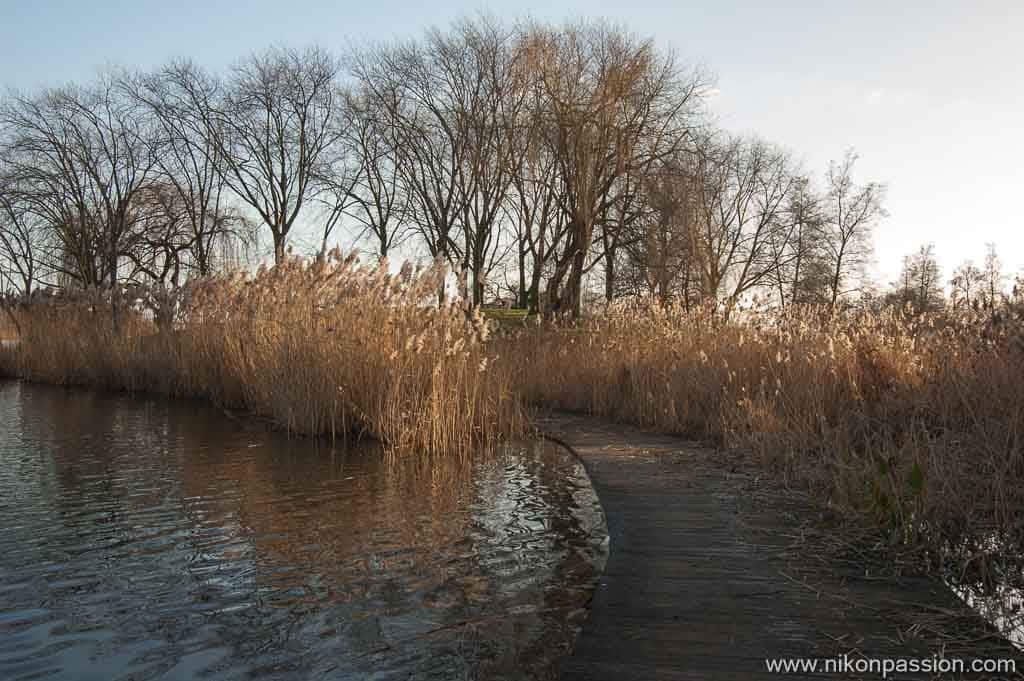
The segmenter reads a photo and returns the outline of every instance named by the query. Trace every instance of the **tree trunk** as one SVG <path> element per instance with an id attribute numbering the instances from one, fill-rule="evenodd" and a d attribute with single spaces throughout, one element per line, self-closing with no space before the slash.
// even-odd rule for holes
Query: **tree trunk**
<path id="1" fill-rule="evenodd" d="M 616 249 L 613 247 L 606 252 L 605 261 L 605 298 L 607 303 L 611 303 L 614 299 L 616 274 L 615 263 L 615 257 Z"/>
<path id="2" fill-rule="evenodd" d="M 569 295 L 567 308 L 570 310 L 573 319 L 579 319 L 581 315 L 582 289 L 582 279 L 585 262 L 585 252 L 581 249 L 577 249 L 575 256 L 573 258 L 569 281 L 566 292 Z"/>
<path id="3" fill-rule="evenodd" d="M 478 274 L 474 273 L 473 284 L 472 298 L 474 306 L 479 306 L 483 304 L 484 294 L 484 283 Z"/>
<path id="4" fill-rule="evenodd" d="M 528 308 L 529 304 L 529 293 L 526 286 L 526 279 L 525 264 L 526 260 L 525 253 L 520 246 L 518 253 L 518 294 L 517 307 L 524 309 Z"/>
<path id="5" fill-rule="evenodd" d="M 283 236 L 279 231 L 275 230 L 273 234 L 274 248 L 274 259 L 275 265 L 281 265 L 285 258 L 285 241 Z"/>

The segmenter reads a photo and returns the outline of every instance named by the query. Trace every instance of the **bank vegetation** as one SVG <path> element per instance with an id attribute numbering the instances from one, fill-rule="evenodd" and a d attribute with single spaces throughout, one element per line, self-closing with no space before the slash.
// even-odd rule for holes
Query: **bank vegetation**
<path id="1" fill-rule="evenodd" d="M 209 276 L 177 289 L 135 286 L 119 290 L 117 298 L 98 288 L 7 302 L 10 320 L 19 328 L 18 343 L 0 350 L 0 372 L 34 381 L 205 398 L 225 408 L 241 409 L 267 417 L 290 432 L 344 439 L 369 435 L 400 453 L 464 454 L 495 440 L 521 436 L 525 431 L 524 413 L 506 371 L 495 365 L 494 349 L 487 344 L 488 328 L 480 313 L 455 301 L 438 307 L 435 294 L 445 268 L 406 268 L 392 274 L 385 265 L 366 266 L 335 251 L 312 260 L 287 259 L 250 275 L 240 273 Z"/>
<path id="2" fill-rule="evenodd" d="M 33 380 L 193 396 L 262 414 L 294 432 L 373 436 L 404 452 L 462 452 L 527 431 L 526 410 L 537 406 L 578 410 L 754 452 L 764 464 L 841 515 L 876 528 L 890 545 L 916 550 L 922 563 L 991 583 L 1019 578 L 1024 547 L 1024 393 L 1020 311 L 1024 280 L 1013 285 L 993 245 L 981 265 L 964 261 L 946 281 L 929 244 L 907 257 L 899 280 L 883 287 L 867 278 L 873 234 L 886 220 L 884 184 L 859 178 L 853 151 L 815 173 L 771 141 L 722 130 L 707 110 L 716 92 L 711 74 L 623 27 L 592 21 L 551 24 L 474 18 L 409 39 L 345 50 L 273 48 L 245 57 L 221 74 L 180 59 L 148 72 L 108 69 L 95 82 L 7 95 L 0 103 L 0 284 L 5 292 L 0 346 L 0 372 Z M 487 305 L 520 308 L 530 315 L 489 323 L 480 310 Z M 395 270 L 387 260 L 404 253 L 430 266 Z M 332 249 L 342 240 L 361 252 L 360 259 Z"/>

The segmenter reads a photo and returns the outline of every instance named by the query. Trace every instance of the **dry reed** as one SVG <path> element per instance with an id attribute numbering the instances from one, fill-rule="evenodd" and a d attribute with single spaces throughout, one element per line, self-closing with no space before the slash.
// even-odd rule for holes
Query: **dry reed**
<path id="1" fill-rule="evenodd" d="M 54 297 L 40 296 L 18 309 L 22 342 L 0 352 L 0 370 L 31 380 L 204 397 L 226 407 L 242 408 L 269 417 L 292 432 L 341 436 L 366 433 L 401 451 L 456 452 L 524 432 L 525 419 L 506 372 L 494 367 L 493 349 L 486 344 L 488 330 L 485 321 L 455 300 L 438 309 L 435 295 L 445 276 L 438 267 L 390 273 L 386 265 L 367 267 L 336 252 L 307 263 L 295 258 L 250 276 L 240 274 L 211 277 L 175 291 L 134 287 L 125 292 L 114 325 L 109 294 L 95 291 Z"/>
<path id="2" fill-rule="evenodd" d="M 0 342 L 12 342 L 18 338 L 19 333 L 13 317 L 0 309 Z"/>
<path id="3" fill-rule="evenodd" d="M 458 299 L 439 307 L 435 296 L 445 274 L 437 268 L 391 274 L 386 267 L 365 267 L 336 253 L 309 263 L 294 259 L 251 276 L 219 276 L 173 291 L 129 290 L 121 307 L 151 310 L 153 320 L 125 310 L 112 325 L 109 299 L 96 292 L 38 300 L 19 308 L 20 344 L 0 348 L 0 371 L 35 380 L 206 397 L 221 405 L 245 408 L 301 433 L 366 433 L 402 450 L 453 452 L 526 432 L 523 404 L 576 410 L 757 452 L 764 462 L 851 520 L 882 530 L 891 546 L 911 549 L 931 567 L 954 573 L 967 583 L 1019 582 L 1024 551 L 1024 336 L 1019 313 L 911 316 L 897 311 L 831 317 L 814 308 L 738 313 L 725 321 L 712 310 L 693 311 L 636 303 L 611 307 L 606 313 L 575 325 L 528 325 L 490 340 L 487 323 Z"/>
<path id="4" fill-rule="evenodd" d="M 531 359 L 517 364 L 517 383 L 528 403 L 584 412 L 754 451 L 769 465 L 854 521 L 882 528 L 890 545 L 912 549 L 931 567 L 954 573 L 969 582 L 1019 580 L 1024 546 L 1024 339 L 1020 318 L 1008 313 L 997 319 L 985 314 L 910 316 L 898 311 L 831 317 L 816 309 L 741 313 L 726 321 L 709 309 L 689 313 L 679 308 L 634 304 L 614 306 L 605 313 L 575 326 L 523 329 L 503 351 L 504 357 L 527 356 Z"/>

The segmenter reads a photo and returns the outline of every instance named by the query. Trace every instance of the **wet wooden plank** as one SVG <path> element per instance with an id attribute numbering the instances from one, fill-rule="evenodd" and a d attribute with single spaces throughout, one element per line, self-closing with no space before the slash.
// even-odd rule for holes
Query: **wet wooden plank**
<path id="1" fill-rule="evenodd" d="M 939 653 L 904 637 L 903 624 L 886 616 L 920 605 L 951 609 L 964 608 L 943 584 L 926 579 L 863 580 L 852 565 L 836 566 L 807 584 L 790 574 L 783 533 L 793 529 L 792 509 L 763 509 L 753 529 L 741 513 L 737 490 L 729 481 L 730 465 L 713 452 L 685 441 L 573 415 L 558 414 L 542 419 L 542 428 L 570 445 L 586 466 L 606 514 L 610 538 L 610 557 L 593 599 L 590 612 L 574 650 L 561 666 L 560 677 L 566 680 L 601 681 L 720 679 L 741 681 L 785 678 L 829 679 L 862 677 L 832 673 L 775 675 L 766 669 L 766 658 L 825 658 L 850 653 L 868 658 L 925 658 Z M 985 650 L 985 656 L 1014 657 L 1023 672 L 1024 660 L 1007 642 Z M 992 633 L 979 618 L 979 632 Z M 847 607 L 854 597 L 858 607 Z"/>

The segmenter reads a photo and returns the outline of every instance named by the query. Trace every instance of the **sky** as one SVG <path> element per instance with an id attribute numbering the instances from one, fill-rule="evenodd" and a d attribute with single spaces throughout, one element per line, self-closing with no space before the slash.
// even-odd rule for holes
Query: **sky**
<path id="1" fill-rule="evenodd" d="M 554 21 L 596 16 L 618 22 L 674 51 L 684 63 L 704 64 L 717 78 L 717 94 L 709 105 L 722 126 L 733 132 L 756 134 L 789 149 L 808 171 L 821 178 L 829 162 L 853 147 L 859 155 L 857 179 L 886 182 L 888 217 L 876 228 L 874 276 L 884 284 L 897 278 L 902 258 L 925 243 L 933 243 L 946 276 L 965 258 L 981 263 L 987 242 L 995 243 L 1009 273 L 1024 269 L 1024 219 L 1018 209 L 1024 181 L 1024 2 L 884 0 L 785 2 L 607 0 L 585 1 L 463 2 L 456 0 L 299 1 L 263 0 L 135 0 L 130 3 L 101 0 L 0 0 L 0 86 L 25 90 L 88 80 L 106 65 L 152 68 L 172 57 L 187 57 L 216 70 L 271 44 L 297 46 L 316 44 L 340 49 L 354 42 L 414 36 L 428 26 L 444 26 L 457 17 L 483 12 L 512 20 L 526 16 Z"/>

